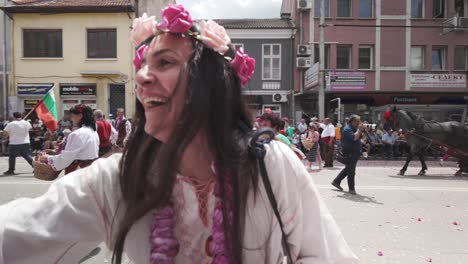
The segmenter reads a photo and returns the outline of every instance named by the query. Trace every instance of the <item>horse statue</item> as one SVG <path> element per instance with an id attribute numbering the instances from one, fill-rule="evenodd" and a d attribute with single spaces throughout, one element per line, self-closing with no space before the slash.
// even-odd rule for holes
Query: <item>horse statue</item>
<path id="1" fill-rule="evenodd" d="M 418 156 L 421 162 L 422 167 L 418 175 L 425 175 L 427 168 L 424 158 L 424 152 L 433 145 L 439 145 L 454 149 L 454 156 L 460 159 L 459 164 L 459 171 L 454 175 L 461 176 L 462 172 L 468 173 L 468 127 L 463 126 L 461 123 L 454 121 L 443 122 L 427 121 L 422 118 L 404 110 L 400 110 L 393 108 L 384 125 L 393 127 L 395 129 L 401 129 L 405 135 L 410 150 L 405 164 L 398 175 L 404 175 L 410 162 L 415 154 Z"/>

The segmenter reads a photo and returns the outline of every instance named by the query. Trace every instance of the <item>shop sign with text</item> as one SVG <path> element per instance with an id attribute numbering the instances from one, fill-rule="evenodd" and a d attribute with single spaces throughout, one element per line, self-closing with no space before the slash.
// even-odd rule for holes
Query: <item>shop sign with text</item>
<path id="1" fill-rule="evenodd" d="M 466 74 L 411 74 L 411 79 L 410 84 L 411 88 L 466 88 Z"/>

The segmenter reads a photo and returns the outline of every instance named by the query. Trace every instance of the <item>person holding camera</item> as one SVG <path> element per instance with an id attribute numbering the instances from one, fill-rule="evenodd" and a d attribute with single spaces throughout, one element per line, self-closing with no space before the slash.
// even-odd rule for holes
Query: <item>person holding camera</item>
<path id="1" fill-rule="evenodd" d="M 355 181 L 354 181 L 357 162 L 361 154 L 362 147 L 361 138 L 363 129 L 364 131 L 364 126 L 361 122 L 359 115 L 351 115 L 348 125 L 343 130 L 341 139 L 342 151 L 343 154 L 346 158 L 345 167 L 337 176 L 331 183 L 335 187 L 343 192 L 343 189 L 340 185 L 342 180 L 346 177 L 348 181 L 349 193 L 356 194 L 355 187 Z"/>

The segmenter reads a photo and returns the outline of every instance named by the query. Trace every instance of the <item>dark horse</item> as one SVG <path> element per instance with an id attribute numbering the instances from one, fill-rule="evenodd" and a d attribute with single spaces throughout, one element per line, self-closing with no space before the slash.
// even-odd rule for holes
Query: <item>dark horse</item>
<path id="1" fill-rule="evenodd" d="M 455 156 L 460 159 L 459 164 L 460 170 L 455 174 L 460 176 L 462 172 L 468 172 L 468 128 L 463 126 L 458 122 L 454 121 L 442 122 L 428 121 L 404 110 L 397 110 L 395 107 L 391 112 L 390 116 L 386 121 L 386 125 L 398 129 L 402 129 L 403 133 L 406 133 L 406 139 L 410 150 L 405 164 L 398 175 L 404 175 L 410 162 L 415 154 L 418 156 L 421 162 L 422 167 L 418 175 L 425 175 L 427 168 L 424 158 L 425 151 L 433 145 L 440 145 L 449 147 L 457 150 Z"/>

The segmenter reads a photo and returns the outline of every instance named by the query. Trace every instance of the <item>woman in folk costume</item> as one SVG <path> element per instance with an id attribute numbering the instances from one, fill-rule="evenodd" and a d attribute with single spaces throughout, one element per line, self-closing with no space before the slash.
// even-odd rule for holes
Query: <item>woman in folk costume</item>
<path id="1" fill-rule="evenodd" d="M 188 12 L 180 5 L 172 5 L 162 10 L 163 21 L 157 24 L 153 18 L 145 15 L 134 22 L 131 38 L 138 47 L 134 63 L 137 69 L 135 128 L 123 153 L 98 160 L 88 167 L 54 182 L 47 193 L 38 198 L 18 200 L 0 207 L 0 263 L 75 263 L 103 240 L 113 251 L 113 263 L 121 263 L 124 252 L 135 264 L 188 263 L 245 263 L 279 263 L 283 255 L 281 232 L 259 176 L 258 161 L 248 156 L 247 145 L 252 135 L 251 116 L 241 98 L 241 86 L 251 79 L 255 61 L 241 50 L 234 51 L 224 29 L 212 21 L 193 22 Z M 287 245 L 294 263 L 325 263 L 344 264 L 357 263 L 357 259 L 346 243 L 305 168 L 286 144 L 273 141 L 265 146 L 266 154 L 264 159 L 279 213 L 287 238 Z"/>
<path id="2" fill-rule="evenodd" d="M 309 168 L 312 169 L 312 164 L 317 161 L 319 169 L 321 171 L 322 167 L 320 156 L 320 152 L 319 145 L 320 135 L 317 130 L 317 127 L 313 124 L 312 123 L 309 127 L 308 131 L 306 132 L 307 134 L 306 140 L 308 140 L 311 147 L 310 147 L 309 151 L 305 154 L 309 163 Z"/>
<path id="3" fill-rule="evenodd" d="M 74 171 L 80 167 L 83 168 L 89 166 L 94 160 L 98 158 L 99 142 L 99 138 L 96 129 L 96 124 L 93 115 L 92 109 L 88 106 L 81 104 L 80 105 L 76 105 L 69 110 L 73 124 L 77 129 L 72 132 L 67 136 L 64 149 L 57 155 L 43 155 L 39 158 L 41 162 L 48 163 L 54 170 L 59 171 L 65 168 L 65 174 L 67 174 Z"/>

